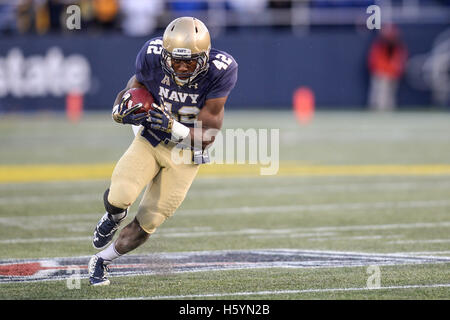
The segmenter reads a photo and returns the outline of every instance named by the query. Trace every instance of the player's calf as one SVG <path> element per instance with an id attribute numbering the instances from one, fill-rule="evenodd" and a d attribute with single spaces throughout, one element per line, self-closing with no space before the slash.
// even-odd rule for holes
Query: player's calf
<path id="1" fill-rule="evenodd" d="M 136 218 L 134 220 L 122 229 L 117 239 L 114 244 L 114 248 L 117 253 L 124 254 L 129 252 L 135 249 L 147 241 L 150 236 L 150 234 L 146 232 L 141 228 L 139 223 Z"/>

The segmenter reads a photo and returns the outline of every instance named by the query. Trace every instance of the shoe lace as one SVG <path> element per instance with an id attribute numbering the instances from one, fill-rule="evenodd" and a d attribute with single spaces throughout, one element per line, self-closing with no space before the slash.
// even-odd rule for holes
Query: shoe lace
<path id="1" fill-rule="evenodd" d="M 102 222 L 98 228 L 99 233 L 103 236 L 108 236 L 113 232 L 117 230 L 118 226 L 117 224 L 108 218 L 107 218 L 103 223 Z"/>

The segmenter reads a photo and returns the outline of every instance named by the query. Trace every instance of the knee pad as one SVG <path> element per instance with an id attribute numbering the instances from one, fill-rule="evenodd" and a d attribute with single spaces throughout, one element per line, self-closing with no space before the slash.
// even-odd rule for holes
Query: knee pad
<path id="1" fill-rule="evenodd" d="M 124 212 L 128 209 L 126 207 L 125 209 L 119 208 L 109 203 L 108 199 L 109 191 L 109 187 L 105 192 L 103 197 L 104 203 L 105 208 L 108 213 L 112 215 L 119 214 Z"/>

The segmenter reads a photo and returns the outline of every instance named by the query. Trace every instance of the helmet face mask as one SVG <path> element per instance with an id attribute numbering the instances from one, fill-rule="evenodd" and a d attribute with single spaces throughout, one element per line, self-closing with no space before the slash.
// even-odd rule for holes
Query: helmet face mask
<path id="1" fill-rule="evenodd" d="M 195 79 L 206 72 L 209 67 L 209 53 L 211 45 L 209 32 L 205 25 L 200 20 L 190 17 L 182 17 L 171 22 L 166 29 L 163 36 L 163 47 L 161 57 L 161 62 L 164 72 L 179 82 L 185 82 L 190 83 Z M 179 62 L 184 60 L 189 64 L 189 61 L 196 60 L 195 71 L 184 73 L 176 72 L 173 66 L 174 62 Z"/>
<path id="2" fill-rule="evenodd" d="M 197 55 L 192 55 L 190 59 L 182 58 L 178 58 L 180 57 L 175 58 L 171 53 L 164 49 L 162 51 L 162 66 L 164 71 L 168 74 L 173 77 L 177 77 L 179 79 L 187 79 L 191 82 L 199 75 L 203 73 L 207 70 L 209 66 L 208 59 L 209 58 L 206 53 Z M 176 72 L 173 66 L 173 61 L 178 61 L 180 60 L 185 60 L 187 64 L 190 64 L 190 61 L 195 60 L 196 62 L 195 70 L 193 72 L 181 73 Z"/>

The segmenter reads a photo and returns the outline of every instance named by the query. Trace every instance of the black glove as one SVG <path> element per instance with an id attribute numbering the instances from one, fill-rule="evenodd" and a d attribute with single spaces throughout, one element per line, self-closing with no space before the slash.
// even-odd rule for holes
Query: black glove
<path id="1" fill-rule="evenodd" d="M 131 95 L 130 93 L 126 93 L 122 98 L 120 103 L 113 108 L 112 115 L 113 118 L 116 122 L 124 124 L 140 125 L 148 116 L 148 113 L 141 113 L 135 114 L 133 113 L 144 105 L 141 102 L 129 108 L 128 107 L 130 101 Z"/>
<path id="2" fill-rule="evenodd" d="M 174 119 L 173 118 L 166 108 L 160 106 L 154 103 L 152 105 L 153 108 L 149 111 L 149 116 L 146 121 L 142 123 L 145 127 L 150 127 L 148 128 L 159 130 L 169 134 L 173 133 L 172 132 L 172 128 Z"/>

